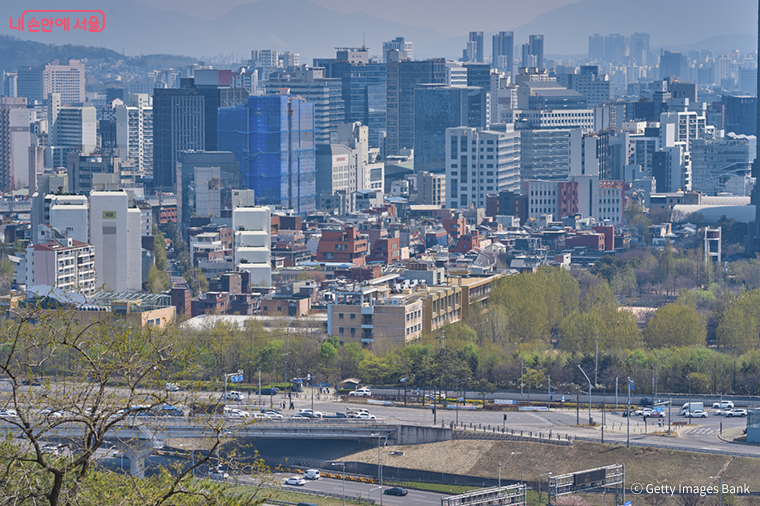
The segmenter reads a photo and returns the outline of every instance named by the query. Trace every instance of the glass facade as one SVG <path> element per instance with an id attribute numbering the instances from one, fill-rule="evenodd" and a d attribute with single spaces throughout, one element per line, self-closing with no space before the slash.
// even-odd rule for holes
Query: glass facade
<path id="1" fill-rule="evenodd" d="M 250 96 L 247 107 L 219 109 L 219 150 L 232 151 L 240 164 L 242 184 L 255 191 L 256 202 L 265 205 L 281 205 L 302 214 L 314 210 L 316 206 L 316 188 L 315 109 L 314 105 L 299 98 L 286 95 Z"/>

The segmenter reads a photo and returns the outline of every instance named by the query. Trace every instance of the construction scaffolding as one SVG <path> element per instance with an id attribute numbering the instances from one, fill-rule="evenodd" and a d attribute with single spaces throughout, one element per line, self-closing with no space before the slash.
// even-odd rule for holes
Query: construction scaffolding
<path id="1" fill-rule="evenodd" d="M 240 165 L 242 183 L 255 191 L 257 203 L 268 205 L 280 205 L 286 208 L 293 208 L 297 213 L 302 214 L 316 209 L 316 175 L 315 116 L 314 104 L 307 103 L 299 97 L 284 95 L 250 96 L 247 107 L 219 108 L 219 149 L 233 152 Z"/>

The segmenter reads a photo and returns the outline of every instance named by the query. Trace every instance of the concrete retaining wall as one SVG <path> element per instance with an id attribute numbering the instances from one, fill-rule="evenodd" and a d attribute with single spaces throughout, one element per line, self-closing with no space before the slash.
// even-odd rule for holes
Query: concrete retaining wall
<path id="1" fill-rule="evenodd" d="M 420 444 L 438 442 L 451 440 L 453 431 L 451 428 L 430 427 L 405 425 L 397 425 L 397 430 L 395 435 L 391 436 L 391 440 L 395 444 L 399 445 Z"/>

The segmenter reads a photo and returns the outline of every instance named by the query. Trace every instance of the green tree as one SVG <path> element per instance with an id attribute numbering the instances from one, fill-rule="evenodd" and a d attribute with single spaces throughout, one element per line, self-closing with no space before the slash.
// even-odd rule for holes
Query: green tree
<path id="1" fill-rule="evenodd" d="M 185 272 L 183 276 L 191 290 L 193 297 L 208 291 L 208 282 L 200 269 L 196 267 Z"/>
<path id="2" fill-rule="evenodd" d="M 746 292 L 736 297 L 724 311 L 721 318 L 716 331 L 716 344 L 735 355 L 739 355 L 758 347 L 760 332 L 760 289 Z"/>
<path id="3" fill-rule="evenodd" d="M 650 348 L 689 346 L 704 346 L 706 342 L 706 328 L 704 318 L 692 307 L 678 303 L 672 303 L 658 309 L 648 323 L 644 331 L 644 342 Z"/>

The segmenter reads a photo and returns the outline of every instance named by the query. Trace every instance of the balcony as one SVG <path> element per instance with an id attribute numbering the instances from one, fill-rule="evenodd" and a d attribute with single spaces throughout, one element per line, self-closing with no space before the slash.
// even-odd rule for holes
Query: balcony
<path id="1" fill-rule="evenodd" d="M 360 325 L 361 329 L 367 330 L 371 330 L 375 327 L 371 324 L 365 324 L 363 323 Z"/>
<path id="2" fill-rule="evenodd" d="M 362 306 L 361 309 L 361 314 L 364 315 L 370 315 L 374 314 L 374 307 L 369 305 L 365 306 Z"/>

